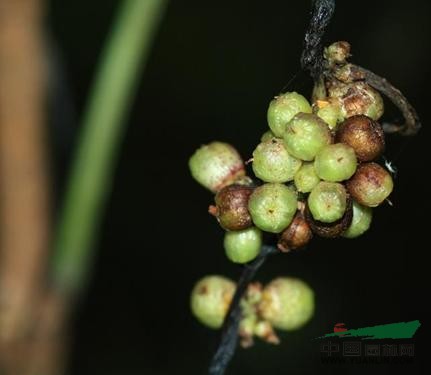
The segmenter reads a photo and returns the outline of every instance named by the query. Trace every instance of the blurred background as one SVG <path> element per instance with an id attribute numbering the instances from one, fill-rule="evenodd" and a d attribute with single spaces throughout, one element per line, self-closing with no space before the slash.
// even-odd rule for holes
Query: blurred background
<path id="1" fill-rule="evenodd" d="M 191 179 L 187 165 L 188 159 L 197 147 L 212 140 L 226 141 L 236 146 L 245 160 L 249 158 L 261 135 L 267 129 L 266 112 L 269 101 L 298 73 L 304 32 L 309 20 L 310 2 L 285 0 L 204 2 L 196 0 L 173 0 L 168 2 L 155 35 L 145 68 L 133 100 L 111 190 L 100 228 L 92 270 L 87 287 L 73 298 L 75 305 L 68 317 L 70 325 L 66 330 L 68 349 L 65 373 L 74 375 L 105 374 L 204 374 L 220 334 L 202 326 L 190 315 L 189 295 L 194 283 L 205 274 L 221 274 L 237 280 L 242 269 L 226 260 L 222 246 L 222 231 L 206 211 L 213 197 Z M 428 0 L 394 1 L 338 1 L 336 12 L 327 35 L 327 41 L 346 40 L 352 44 L 352 61 L 385 77 L 403 92 L 416 108 L 424 126 L 416 138 L 388 136 L 386 156 L 399 169 L 390 205 L 376 209 L 372 228 L 357 240 L 327 240 L 315 238 L 307 249 L 290 255 L 271 257 L 256 277 L 259 281 L 266 282 L 279 275 L 297 276 L 310 284 L 316 293 L 316 313 L 311 322 L 299 331 L 281 335 L 282 343 L 275 347 L 259 342 L 250 349 L 237 351 L 227 374 L 251 374 L 372 373 L 423 373 L 431 345 L 426 332 L 429 325 L 428 233 L 429 213 L 429 112 L 431 76 L 431 4 Z M 43 53 L 46 58 L 47 99 L 41 117 L 46 136 L 44 173 L 49 176 L 45 198 L 50 201 L 51 222 L 56 222 L 79 133 L 81 120 L 105 41 L 122 0 L 69 1 L 51 0 L 43 4 L 37 21 L 42 27 Z M 311 339 L 332 331 L 334 324 L 344 322 L 349 329 L 417 319 L 423 323 L 416 336 L 414 364 L 405 365 L 321 365 L 318 344 Z M 288 87 L 309 97 L 312 82 L 301 74 Z M 385 119 L 402 120 L 399 113 L 388 103 Z M 4 42 L 0 62 L 7 61 L 14 44 Z M 10 139 L 25 139 L 27 132 L 15 133 L 11 130 Z M 14 1 L 0 0 L 0 12 L 7 9 Z M 29 233 L 21 231 L 15 222 L 15 235 L 25 239 Z M 12 356 L 25 359 L 24 352 L 13 347 Z M 1 203 L 6 211 L 10 199 L 4 194 Z M 9 93 L 0 87 L 0 103 Z M 40 100 L 37 92 L 32 96 L 25 90 L 30 99 Z M 26 217 L 31 222 L 41 222 L 38 217 Z M 31 68 L 37 60 L 27 60 Z M 14 294 L 11 286 L 5 294 Z M 3 224 L 11 222 L 8 215 Z M 48 223 L 42 230 L 50 231 Z"/>

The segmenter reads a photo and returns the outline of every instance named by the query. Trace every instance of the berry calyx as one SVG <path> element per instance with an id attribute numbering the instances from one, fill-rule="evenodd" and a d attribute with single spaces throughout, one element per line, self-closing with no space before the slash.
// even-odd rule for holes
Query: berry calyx
<path id="1" fill-rule="evenodd" d="M 355 201 L 353 203 L 353 216 L 351 224 L 343 234 L 343 237 L 351 239 L 351 238 L 355 238 L 361 235 L 368 230 L 371 224 L 372 218 L 372 208 L 361 205 Z"/>
<path id="2" fill-rule="evenodd" d="M 234 147 L 226 143 L 216 141 L 201 147 L 193 154 L 189 160 L 189 168 L 194 179 L 203 186 L 215 193 L 222 188 L 232 183 L 237 179 L 245 175 L 245 167 L 240 155 Z"/>
<path id="3" fill-rule="evenodd" d="M 314 294 L 311 288 L 303 281 L 295 278 L 285 277 L 280 277 L 275 279 L 265 286 L 262 293 L 262 299 L 258 307 L 260 315 L 276 328 L 283 330 L 294 330 L 301 327 L 310 320 L 314 312 Z"/>
<path id="4" fill-rule="evenodd" d="M 336 135 L 336 141 L 344 143 L 350 146 L 354 149 L 358 159 L 361 161 L 370 161 L 375 159 L 383 153 L 385 146 L 384 133 L 382 127 L 375 121 L 364 115 L 357 115 L 349 118 L 339 125 Z"/>
<path id="5" fill-rule="evenodd" d="M 310 192 L 320 181 L 319 177 L 316 173 L 313 162 L 304 162 L 301 167 L 295 175 L 294 178 L 294 182 L 296 187 L 299 192 L 306 193 Z"/>
<path id="6" fill-rule="evenodd" d="M 254 172 L 257 177 L 266 182 L 285 182 L 293 180 L 295 174 L 301 166 L 302 161 L 290 155 L 286 149 L 283 140 L 276 138 L 272 138 L 259 144 L 253 153 L 253 160 L 252 167 Z"/>
<path id="7" fill-rule="evenodd" d="M 357 163 L 356 155 L 354 149 L 348 145 L 341 143 L 335 143 L 337 144 L 328 145 L 322 148 L 316 156 L 314 163 L 314 167 L 317 175 L 322 179 L 326 181 L 337 182 L 349 179 L 356 171 Z"/>
<path id="8" fill-rule="evenodd" d="M 322 181 L 312 190 L 308 198 L 308 206 L 314 219 L 326 223 L 332 223 L 342 218 L 346 210 L 347 204 L 347 194 L 343 184 L 332 182 L 324 182 Z"/>
<path id="9" fill-rule="evenodd" d="M 191 294 L 191 310 L 195 317 L 203 324 L 211 328 L 217 329 L 221 327 L 234 294 L 236 286 L 230 279 L 217 275 L 211 275 L 203 278 L 196 283 Z"/>
<path id="10" fill-rule="evenodd" d="M 283 184 L 275 183 L 267 183 L 254 190 L 250 197 L 248 207 L 254 223 L 259 229 L 272 233 L 279 233 L 290 224 L 297 209 L 297 197 L 295 192 Z"/>
<path id="11" fill-rule="evenodd" d="M 262 244 L 262 233 L 257 227 L 252 227 L 245 230 L 225 232 L 224 245 L 226 255 L 233 263 L 246 263 L 254 259 L 259 254 Z"/>
<path id="12" fill-rule="evenodd" d="M 214 212 L 209 211 L 215 214 L 220 224 L 224 229 L 233 231 L 245 229 L 251 227 L 253 223 L 252 222 L 251 216 L 248 211 L 248 200 L 254 188 L 244 185 L 233 184 L 223 188 L 216 194 L 215 199 L 216 206 Z"/>
<path id="13" fill-rule="evenodd" d="M 297 114 L 301 112 L 306 113 L 311 113 L 312 109 L 308 101 L 301 95 L 295 92 L 287 92 L 276 97 L 270 103 L 267 114 L 267 121 L 272 132 L 278 137 L 282 137 L 285 131 L 287 123 Z"/>
<path id="14" fill-rule="evenodd" d="M 365 206 L 371 207 L 375 207 L 381 204 L 391 193 L 393 189 L 393 181 L 390 173 L 378 164 L 373 162 L 360 165 L 354 175 L 346 184 L 348 191 L 357 202 Z"/>
<path id="15" fill-rule="evenodd" d="M 322 148 L 332 142 L 332 137 L 329 129 L 325 122 L 317 116 L 313 114 L 303 113 L 299 113 L 289 122 L 284 133 L 285 146 L 289 153 L 299 159 L 306 161 L 311 161 Z"/>

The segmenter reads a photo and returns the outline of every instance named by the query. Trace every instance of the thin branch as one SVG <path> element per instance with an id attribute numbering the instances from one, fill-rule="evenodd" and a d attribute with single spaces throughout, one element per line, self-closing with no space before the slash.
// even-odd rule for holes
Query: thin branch
<path id="1" fill-rule="evenodd" d="M 255 260 L 250 263 L 245 265 L 240 278 L 237 284 L 237 288 L 232 301 L 223 325 L 221 339 L 217 350 L 214 355 L 209 368 L 209 375 L 223 375 L 236 350 L 238 339 L 238 330 L 241 317 L 241 311 L 240 302 L 249 284 L 268 256 L 280 252 L 277 248 L 272 246 L 264 245 L 259 256 Z"/>
<path id="2" fill-rule="evenodd" d="M 352 70 L 356 70 L 355 74 L 359 74 L 368 84 L 388 97 L 395 106 L 400 110 L 403 115 L 405 122 L 404 124 L 383 123 L 384 131 L 388 133 L 398 133 L 402 135 L 409 136 L 417 134 L 421 127 L 421 122 L 415 109 L 409 102 L 405 96 L 400 91 L 384 78 L 362 67 L 356 65 L 352 65 Z"/>
<path id="3" fill-rule="evenodd" d="M 324 70 L 323 49 L 323 37 L 335 11 L 335 0 L 314 0 L 313 5 L 310 23 L 305 34 L 303 51 L 301 58 L 301 65 L 302 69 L 308 71 L 315 81 L 320 77 Z"/>

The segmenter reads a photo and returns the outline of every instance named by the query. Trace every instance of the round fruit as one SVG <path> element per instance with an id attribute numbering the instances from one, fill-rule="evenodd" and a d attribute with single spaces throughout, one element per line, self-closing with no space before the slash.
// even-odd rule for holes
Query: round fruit
<path id="1" fill-rule="evenodd" d="M 317 155 L 314 162 L 314 167 L 317 175 L 324 180 L 333 182 L 337 182 L 349 179 L 356 171 L 357 161 L 354 149 L 351 147 L 342 143 L 338 143 L 336 144 L 328 145 L 321 149 Z"/>
<path id="2" fill-rule="evenodd" d="M 370 161 L 375 159 L 383 153 L 385 146 L 384 134 L 381 125 L 364 115 L 356 115 L 345 120 L 339 127 L 336 134 L 336 141 L 344 143 L 350 146 L 354 149 L 358 159 L 361 161 Z"/>
<path id="3" fill-rule="evenodd" d="M 284 136 L 285 145 L 289 153 L 299 159 L 307 161 L 313 160 L 316 154 L 325 146 L 332 142 L 332 137 L 329 129 L 325 122 L 317 116 L 313 114 L 299 113 L 288 123 Z"/>
<path id="4" fill-rule="evenodd" d="M 245 171 L 244 164 L 239 154 L 234 147 L 226 143 L 218 142 L 213 142 L 199 148 L 192 156 L 189 161 L 189 168 L 194 179 L 209 190 L 216 192 L 222 188 L 232 183 L 237 179 L 245 175 Z"/>
<path id="5" fill-rule="evenodd" d="M 285 148 L 283 140 L 275 138 L 270 139 L 259 144 L 253 153 L 253 160 L 252 167 L 254 172 L 257 177 L 266 182 L 285 182 L 293 180 L 295 174 L 303 163 L 298 159 L 290 155 Z"/>
<path id="6" fill-rule="evenodd" d="M 312 290 L 307 284 L 297 278 L 280 277 L 275 279 L 265 286 L 262 295 L 262 300 L 258 307 L 259 312 L 262 317 L 269 322 L 276 328 L 283 330 L 294 330 L 301 327 L 310 320 L 314 312 L 314 294 Z"/>
<path id="7" fill-rule="evenodd" d="M 227 232 L 226 231 L 224 239 L 224 246 L 227 257 L 234 263 L 245 263 L 251 261 L 259 254 L 262 244 L 262 233 L 257 227 L 252 227 L 244 230 Z"/>
<path id="8" fill-rule="evenodd" d="M 335 128 L 338 122 L 342 120 L 343 118 L 340 106 L 338 100 L 333 100 L 333 98 L 329 98 L 326 100 L 319 100 L 317 103 L 318 109 L 316 115 L 324 121 L 328 126 L 331 130 Z"/>
<path id="9" fill-rule="evenodd" d="M 228 310 L 236 288 L 235 283 L 225 277 L 216 275 L 210 275 L 212 276 L 207 276 L 198 281 L 194 287 L 191 296 L 191 309 L 196 318 L 203 324 L 214 329 L 221 327 Z"/>
<path id="10" fill-rule="evenodd" d="M 273 139 L 271 138 L 276 138 L 275 134 L 271 131 L 269 130 L 267 131 L 263 134 L 262 135 L 260 139 L 261 142 L 263 142 Z"/>
<path id="11" fill-rule="evenodd" d="M 287 252 L 304 247 L 313 237 L 311 229 L 309 225 L 300 211 L 298 211 L 290 225 L 281 233 L 278 241 L 277 248 L 283 252 Z"/>
<path id="12" fill-rule="evenodd" d="M 326 223 L 332 223 L 342 218 L 346 210 L 347 204 L 347 194 L 344 186 L 338 183 L 330 182 L 320 182 L 311 192 L 308 198 L 308 206 L 314 219 Z"/>
<path id="13" fill-rule="evenodd" d="M 259 229 L 272 233 L 279 233 L 290 224 L 297 209 L 297 198 L 295 193 L 293 190 L 282 184 L 276 183 L 267 183 L 255 189 L 250 197 L 248 207 L 254 223 Z"/>
<path id="14" fill-rule="evenodd" d="M 361 235 L 368 230 L 371 224 L 372 218 L 372 209 L 368 207 L 360 205 L 360 204 L 354 201 L 353 204 L 353 217 L 352 222 L 348 229 L 344 232 L 343 237 L 350 238 L 355 238 Z"/>
<path id="15" fill-rule="evenodd" d="M 306 193 L 310 192 L 320 181 L 320 179 L 317 175 L 314 166 L 314 162 L 304 162 L 301 167 L 295 175 L 294 178 L 294 182 L 296 187 L 299 192 Z"/>
<path id="16" fill-rule="evenodd" d="M 287 92 L 289 93 L 282 94 L 276 97 L 271 102 L 268 109 L 267 116 L 268 124 L 273 133 L 278 137 L 282 137 L 284 133 L 287 123 L 297 114 L 301 112 L 306 113 L 311 113 L 312 109 L 305 97 L 295 92 Z"/>
<path id="17" fill-rule="evenodd" d="M 378 164 L 374 163 L 366 163 L 359 166 L 355 174 L 346 184 L 348 191 L 357 202 L 365 206 L 371 207 L 375 207 L 381 204 L 391 193 L 393 189 L 393 181 L 390 173 Z"/>

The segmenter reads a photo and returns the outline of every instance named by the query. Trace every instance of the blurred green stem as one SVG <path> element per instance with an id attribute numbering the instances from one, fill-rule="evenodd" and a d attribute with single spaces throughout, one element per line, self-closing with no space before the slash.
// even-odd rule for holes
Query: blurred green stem
<path id="1" fill-rule="evenodd" d="M 101 57 L 100 66 L 90 93 L 88 105 L 83 117 L 81 132 L 67 187 L 63 208 L 61 212 L 54 245 L 53 264 L 53 280 L 56 286 L 68 292 L 77 292 L 85 283 L 95 248 L 97 235 L 106 199 L 110 192 L 119 147 L 125 130 L 127 117 L 141 73 L 148 58 L 154 35 L 168 0 L 123 0 L 116 20 Z"/>

